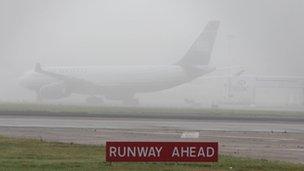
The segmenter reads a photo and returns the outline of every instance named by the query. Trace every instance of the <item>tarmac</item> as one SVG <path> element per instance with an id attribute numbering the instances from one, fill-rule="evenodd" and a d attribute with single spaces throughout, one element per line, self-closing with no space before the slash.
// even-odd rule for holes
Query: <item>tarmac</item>
<path id="1" fill-rule="evenodd" d="M 220 145 L 220 154 L 225 154 L 262 159 L 277 160 L 287 161 L 297 163 L 304 163 L 304 120 L 278 118 L 270 119 L 234 118 L 210 118 L 203 117 L 199 119 L 187 118 L 186 117 L 178 119 L 167 117 L 137 117 L 139 118 L 125 116 L 121 117 L 89 116 L 69 115 L 70 116 L 60 115 L 45 115 L 41 116 L 35 115 L 19 115 L 3 114 L 3 111 L 0 115 L 0 134 L 4 136 L 42 139 L 48 141 L 52 141 L 96 145 L 103 144 L 107 141 L 191 141 L 218 141 Z"/>

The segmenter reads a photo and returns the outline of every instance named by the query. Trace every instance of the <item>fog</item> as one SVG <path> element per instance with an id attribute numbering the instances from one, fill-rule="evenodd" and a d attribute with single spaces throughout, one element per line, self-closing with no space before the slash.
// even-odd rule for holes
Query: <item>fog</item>
<path id="1" fill-rule="evenodd" d="M 182 58 L 209 20 L 219 20 L 221 24 L 211 58 L 211 65 L 218 67 L 231 66 L 242 66 L 246 68 L 246 74 L 261 75 L 304 76 L 304 19 L 304 1 L 300 0 L 168 0 L 155 0 L 151 1 L 145 0 L 61 0 L 0 0 L 0 77 L 1 83 L 0 100 L 7 101 L 34 100 L 36 96 L 18 85 L 16 80 L 22 73 L 33 68 L 36 62 L 46 65 L 67 66 L 82 65 L 156 65 L 171 64 Z M 188 85 L 164 92 L 148 94 L 147 99 L 143 100 L 147 104 L 157 101 L 163 96 L 171 93 L 173 99 L 168 98 L 160 103 L 166 104 L 178 97 L 184 97 L 190 91 L 195 94 L 194 90 L 187 89 Z M 210 94 L 203 96 L 207 98 L 218 91 L 213 84 L 223 85 L 217 82 L 203 88 Z M 139 96 L 144 98 L 144 94 Z M 195 82 L 190 84 L 197 85 Z"/>

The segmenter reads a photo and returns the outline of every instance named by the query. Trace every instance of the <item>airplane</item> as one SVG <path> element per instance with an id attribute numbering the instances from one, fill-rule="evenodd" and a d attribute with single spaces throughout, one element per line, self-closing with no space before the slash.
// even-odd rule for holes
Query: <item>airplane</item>
<path id="1" fill-rule="evenodd" d="M 125 104 L 137 104 L 140 102 L 135 97 L 135 93 L 143 93 L 159 91 L 171 88 L 191 81 L 201 76 L 214 71 L 216 68 L 208 64 L 210 60 L 213 47 L 219 26 L 219 21 L 209 21 L 203 31 L 191 46 L 184 56 L 178 62 L 168 65 L 154 65 L 122 66 L 120 65 L 114 66 L 46 66 L 42 67 L 38 62 L 34 69 L 23 74 L 19 79 L 19 84 L 25 88 L 36 92 L 38 101 L 59 99 L 68 97 L 73 94 L 88 95 L 87 102 L 98 102 L 102 103 L 104 99 L 121 101 Z"/>

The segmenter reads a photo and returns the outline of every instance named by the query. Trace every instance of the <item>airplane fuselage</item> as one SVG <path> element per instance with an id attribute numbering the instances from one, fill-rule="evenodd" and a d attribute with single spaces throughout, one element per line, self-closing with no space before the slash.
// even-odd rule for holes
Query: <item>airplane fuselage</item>
<path id="1" fill-rule="evenodd" d="M 44 67 L 44 70 L 54 73 L 81 80 L 85 80 L 93 83 L 100 88 L 95 88 L 82 86 L 81 88 L 77 88 L 77 85 L 73 85 L 74 88 L 73 93 L 84 94 L 105 94 L 109 92 L 113 93 L 114 92 L 126 91 L 134 93 L 151 92 L 171 88 L 189 81 L 195 78 L 193 75 L 189 74 L 186 69 L 178 65 L 163 65 L 161 66 L 100 66 L 58 67 Z M 22 77 L 21 83 L 28 88 L 33 90 L 37 90 L 42 86 L 58 82 L 61 82 L 58 79 L 50 76 L 32 71 L 30 71 Z M 203 68 L 199 74 L 207 73 L 211 71 L 211 68 Z"/>

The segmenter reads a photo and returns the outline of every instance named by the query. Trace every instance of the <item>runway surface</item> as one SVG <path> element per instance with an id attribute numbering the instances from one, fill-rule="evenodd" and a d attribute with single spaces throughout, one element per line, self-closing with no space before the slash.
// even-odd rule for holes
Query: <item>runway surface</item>
<path id="1" fill-rule="evenodd" d="M 267 122 L 251 121 L 249 118 L 247 121 L 241 120 L 242 121 L 234 120 L 217 120 L 211 119 L 207 120 L 167 119 L 160 119 L 126 118 L 112 118 L 90 117 L 60 117 L 56 116 L 52 117 L 24 116 L 0 116 L 0 126 L 13 127 L 38 127 L 61 128 L 88 128 L 111 129 L 138 130 L 145 129 L 188 130 L 212 130 L 235 131 L 261 131 L 268 132 L 272 131 L 279 132 L 304 132 L 304 122 L 296 122 L 286 121 L 282 120 L 281 122 L 273 122 L 269 121 Z"/>
<path id="2" fill-rule="evenodd" d="M 297 163 L 304 163 L 304 121 L 293 119 L 265 119 L 267 120 L 244 118 L 240 119 L 236 118 L 232 119 L 219 118 L 183 119 L 153 118 L 141 118 L 127 117 L 123 118 L 117 117 L 107 118 L 109 117 L 79 116 L 41 116 L 9 115 L 0 115 L 0 134 L 7 136 L 37 138 L 52 141 L 69 142 L 87 144 L 103 144 L 107 141 L 112 140 L 156 141 L 218 141 L 220 144 L 220 152 L 223 154 L 229 154 L 259 158 L 289 161 Z M 197 136 L 190 137 L 192 134 Z"/>

